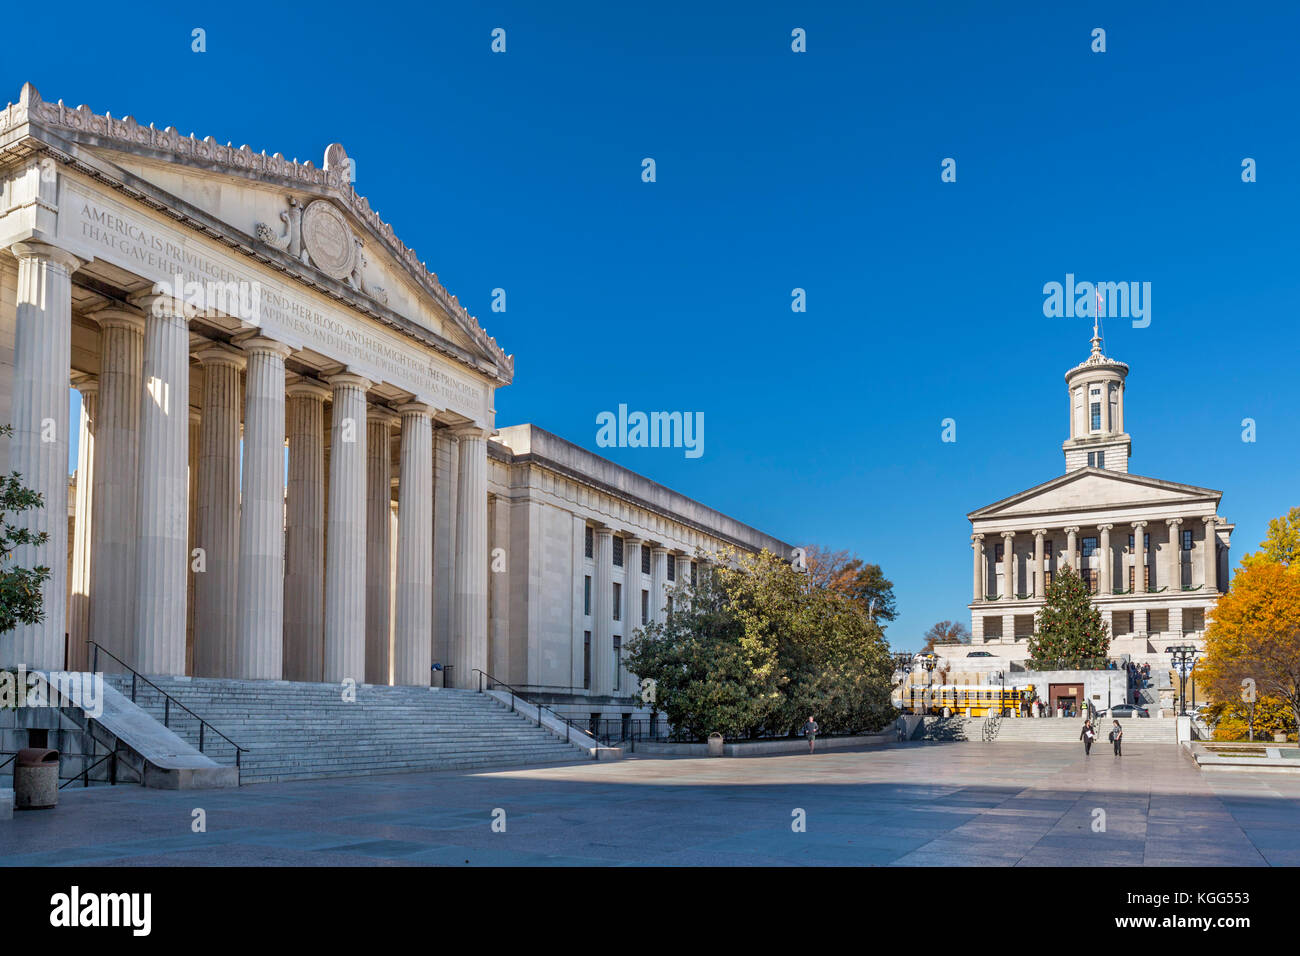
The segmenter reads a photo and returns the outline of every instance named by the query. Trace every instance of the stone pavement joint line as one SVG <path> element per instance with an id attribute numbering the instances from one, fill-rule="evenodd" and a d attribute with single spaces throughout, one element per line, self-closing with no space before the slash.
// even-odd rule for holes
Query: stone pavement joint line
<path id="1" fill-rule="evenodd" d="M 126 787 L 63 791 L 56 810 L 21 813 L 0 826 L 0 865 L 293 865 L 297 866 L 558 865 L 1241 866 L 1300 865 L 1300 779 L 1274 774 L 1203 775 L 1171 745 L 1135 745 L 1120 759 L 1099 747 L 1085 760 L 1081 746 L 937 742 L 821 754 L 741 758 L 628 759 L 494 771 L 447 771 L 260 784 L 230 791 L 172 792 Z M 190 832 L 193 808 L 206 810 L 207 833 Z M 493 832 L 494 809 L 505 810 L 506 832 Z M 806 813 L 806 832 L 793 832 L 794 811 Z M 1105 832 L 1093 831 L 1104 810 Z"/>

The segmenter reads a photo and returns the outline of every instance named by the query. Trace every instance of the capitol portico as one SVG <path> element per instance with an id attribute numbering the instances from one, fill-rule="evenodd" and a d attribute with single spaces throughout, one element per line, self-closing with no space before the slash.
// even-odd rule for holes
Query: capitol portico
<path id="1" fill-rule="evenodd" d="M 1100 337 L 1095 327 L 1089 358 L 1066 373 L 1069 436 L 1063 445 L 1066 474 L 967 514 L 972 526 L 972 644 L 1012 660 L 1025 660 L 1036 617 L 1054 575 L 1068 566 L 1084 577 L 1111 631 L 1111 654 L 1161 654 L 1175 644 L 1199 644 L 1229 570 L 1229 544 L 1233 527 L 1217 515 L 1221 491 L 1129 474 L 1131 438 L 1125 429 L 1125 393 L 1128 365 L 1104 356 Z"/>
<path id="2" fill-rule="evenodd" d="M 20 525 L 49 533 L 48 541 L 15 551 L 18 567 L 49 566 L 44 620 L 0 637 L 0 665 L 86 668 L 88 639 L 145 674 L 427 685 L 431 680 L 475 687 L 479 669 L 515 683 L 609 702 L 635 696 L 618 648 L 635 626 L 664 616 L 670 587 L 723 547 L 788 553 L 789 546 L 529 425 L 497 430 L 493 395 L 514 377 L 514 362 L 356 191 L 349 156 L 334 143 L 319 167 L 43 100 L 29 84 L 0 117 L 0 420 L 14 423 L 13 437 L 0 443 L 0 466 L 43 495 L 45 508 L 20 515 Z M 70 386 L 82 395 L 76 478 L 69 495 Z"/>

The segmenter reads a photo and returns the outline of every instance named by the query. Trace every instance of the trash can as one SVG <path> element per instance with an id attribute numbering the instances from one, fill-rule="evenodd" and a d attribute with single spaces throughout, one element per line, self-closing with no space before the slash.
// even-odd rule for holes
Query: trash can
<path id="1" fill-rule="evenodd" d="M 15 810 L 23 810 L 52 808 L 57 804 L 59 760 L 58 750 L 42 748 L 26 748 L 17 752 L 13 777 Z"/>
<path id="2" fill-rule="evenodd" d="M 716 732 L 709 735 L 708 742 L 708 748 L 709 756 L 714 757 L 722 757 L 724 754 L 724 739 L 721 734 Z"/>

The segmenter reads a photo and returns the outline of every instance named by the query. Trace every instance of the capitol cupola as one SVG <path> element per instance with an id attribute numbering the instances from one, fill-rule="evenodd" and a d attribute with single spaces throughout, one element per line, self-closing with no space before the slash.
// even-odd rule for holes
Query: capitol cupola
<path id="1" fill-rule="evenodd" d="M 1095 321 L 1090 353 L 1087 360 L 1071 369 L 1065 375 L 1069 399 L 1069 438 L 1063 444 L 1067 472 L 1088 466 L 1127 474 L 1132 439 L 1124 430 L 1124 388 L 1129 366 L 1104 355 L 1098 327 Z"/>

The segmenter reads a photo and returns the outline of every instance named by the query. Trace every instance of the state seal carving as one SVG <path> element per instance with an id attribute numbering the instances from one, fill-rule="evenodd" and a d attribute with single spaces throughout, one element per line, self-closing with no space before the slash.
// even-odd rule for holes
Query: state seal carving
<path id="1" fill-rule="evenodd" d="M 324 200 L 315 200 L 308 204 L 302 214 L 301 234 L 303 243 L 313 264 L 321 271 L 334 278 L 342 280 L 350 276 L 358 264 L 356 259 L 357 247 L 349 227 L 342 213 L 330 203 Z"/>

